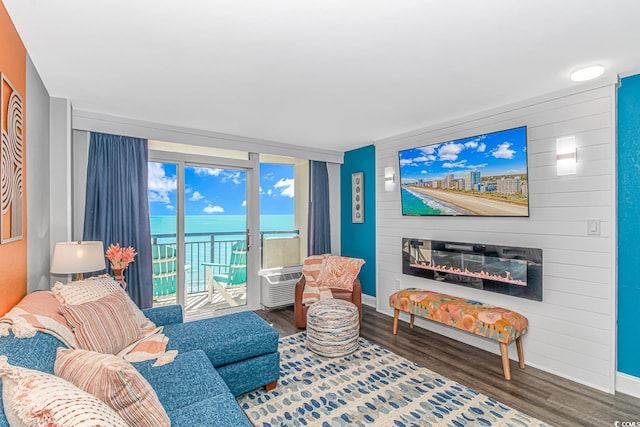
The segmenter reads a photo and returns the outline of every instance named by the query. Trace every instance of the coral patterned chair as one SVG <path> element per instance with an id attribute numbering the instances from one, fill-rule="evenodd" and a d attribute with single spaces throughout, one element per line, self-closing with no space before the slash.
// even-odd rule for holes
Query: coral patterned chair
<path id="1" fill-rule="evenodd" d="M 361 283 L 358 276 L 363 259 L 326 255 L 315 255 L 307 258 L 303 264 L 303 273 L 295 288 L 294 311 L 295 324 L 296 328 L 306 328 L 307 312 L 309 305 L 309 289 L 306 285 L 310 282 L 312 286 L 322 284 L 326 285 L 320 292 L 324 296 L 327 288 L 331 293 L 330 298 L 349 301 L 358 307 L 360 328 L 362 324 L 362 292 Z M 319 295 L 318 299 L 322 299 Z"/>

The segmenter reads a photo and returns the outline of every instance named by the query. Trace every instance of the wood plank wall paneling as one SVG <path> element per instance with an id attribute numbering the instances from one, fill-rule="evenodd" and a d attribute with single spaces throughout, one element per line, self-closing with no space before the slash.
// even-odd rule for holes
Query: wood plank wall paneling
<path id="1" fill-rule="evenodd" d="M 376 143 L 377 207 L 378 310 L 389 315 L 388 298 L 396 290 L 395 283 L 399 278 L 402 287 L 422 287 L 512 308 L 529 317 L 531 329 L 524 339 L 527 363 L 542 369 L 609 392 L 614 391 L 615 357 L 615 300 L 615 86 L 611 83 L 597 87 L 555 94 L 454 122 L 386 139 Z M 398 168 L 398 150 L 437 143 L 522 125 L 528 128 L 528 162 L 530 201 L 530 218 L 413 217 L 402 217 L 399 187 L 391 192 L 384 191 L 384 167 Z M 401 241 L 403 237 L 500 244 L 543 248 L 543 302 L 537 302 L 404 275 L 401 271 Z M 556 177 L 555 156 L 556 138 L 575 134 L 578 153 L 577 175 Z M 423 321 L 417 325 L 493 352 L 498 350 L 478 338 Z M 587 236 L 586 219 L 601 219 L 601 236 Z"/>

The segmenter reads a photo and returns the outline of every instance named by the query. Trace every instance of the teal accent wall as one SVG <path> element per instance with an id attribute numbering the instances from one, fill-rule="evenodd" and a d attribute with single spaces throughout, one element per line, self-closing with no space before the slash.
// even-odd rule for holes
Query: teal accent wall
<path id="1" fill-rule="evenodd" d="M 341 255 L 361 258 L 366 261 L 361 270 L 360 277 L 364 294 L 376 297 L 376 247 L 375 162 L 375 145 L 370 145 L 344 153 L 344 162 L 341 166 Z M 358 224 L 352 223 L 351 176 L 357 172 L 363 172 L 364 186 L 364 223 Z"/>
<path id="2" fill-rule="evenodd" d="M 640 339 L 638 339 L 638 307 L 640 303 L 640 281 L 638 277 L 638 256 L 640 237 L 640 191 L 638 191 L 640 180 L 640 74 L 622 79 L 618 94 L 618 210 L 618 334 L 618 371 L 636 377 L 640 377 Z"/>

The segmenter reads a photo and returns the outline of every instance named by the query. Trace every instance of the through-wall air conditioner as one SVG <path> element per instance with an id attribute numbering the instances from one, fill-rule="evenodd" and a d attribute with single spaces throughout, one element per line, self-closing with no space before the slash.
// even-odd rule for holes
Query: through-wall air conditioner
<path id="1" fill-rule="evenodd" d="M 301 266 L 278 268 L 261 271 L 261 303 L 263 307 L 270 309 L 282 307 L 294 304 L 295 285 L 302 275 Z"/>

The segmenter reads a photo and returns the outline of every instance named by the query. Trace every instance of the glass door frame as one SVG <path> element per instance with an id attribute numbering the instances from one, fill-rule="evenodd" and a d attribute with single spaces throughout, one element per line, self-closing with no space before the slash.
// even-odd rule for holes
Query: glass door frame
<path id="1" fill-rule="evenodd" d="M 176 244 L 178 249 L 177 254 L 177 301 L 185 308 L 187 300 L 186 287 L 185 260 L 184 252 L 185 244 L 185 196 L 184 192 L 185 184 L 185 178 L 184 174 L 185 166 L 194 167 L 207 167 L 227 169 L 238 169 L 246 171 L 246 218 L 248 233 L 246 305 L 218 310 L 212 313 L 212 315 L 250 310 L 256 310 L 260 308 L 260 291 L 259 274 L 260 256 L 259 179 L 259 155 L 255 153 L 249 153 L 248 160 L 235 159 L 155 150 L 149 150 L 148 157 L 148 162 L 168 163 L 176 165 Z"/>

